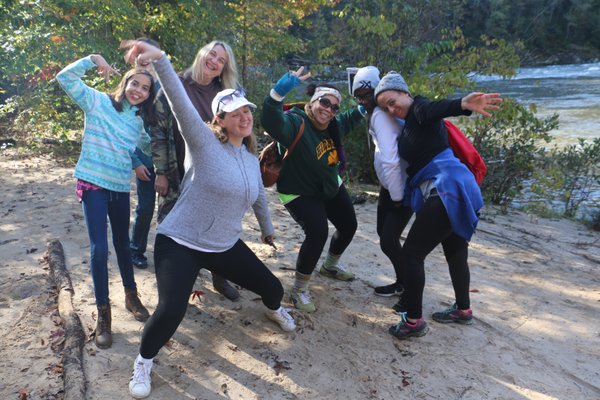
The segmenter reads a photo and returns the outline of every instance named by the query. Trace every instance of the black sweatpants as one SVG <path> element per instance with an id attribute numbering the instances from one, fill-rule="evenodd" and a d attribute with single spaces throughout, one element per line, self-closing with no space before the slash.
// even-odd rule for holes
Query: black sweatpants
<path id="1" fill-rule="evenodd" d="M 306 235 L 299 252 L 296 267 L 297 271 L 303 274 L 310 275 L 314 270 L 328 238 L 328 219 L 336 229 L 330 243 L 329 252 L 334 255 L 341 255 L 350 243 L 357 229 L 357 222 L 354 208 L 350 198 L 342 183 L 337 194 L 332 199 L 324 200 L 308 196 L 301 196 L 284 205 L 294 220 L 300 225 Z"/>
<path id="2" fill-rule="evenodd" d="M 393 266 L 396 277 L 396 283 L 400 284 L 404 286 L 404 266 L 401 253 L 402 247 L 400 243 L 400 238 L 403 231 L 413 214 L 412 208 L 403 205 L 398 207 L 391 199 L 389 191 L 383 187 L 380 187 L 379 198 L 377 208 L 377 230 L 380 240 L 380 246 L 382 251 L 390 260 Z"/>
<path id="3" fill-rule="evenodd" d="M 172 336 L 183 319 L 195 281 L 201 268 L 205 268 L 261 296 L 264 305 L 271 310 L 279 309 L 283 293 L 282 284 L 245 244 L 242 240 L 238 240 L 232 248 L 222 253 L 208 253 L 190 249 L 178 243 L 166 236 L 158 234 L 155 241 L 154 253 L 155 267 L 159 298 L 157 308 L 145 325 L 140 346 L 140 354 L 145 358 L 154 358 L 160 349 Z"/>
<path id="4" fill-rule="evenodd" d="M 437 245 L 441 243 L 449 268 L 457 305 L 460 310 L 470 308 L 469 288 L 470 280 L 470 274 L 468 264 L 468 242 L 464 239 L 453 233 L 446 210 L 439 196 L 435 195 L 428 198 L 422 210 L 418 213 L 408 234 L 402 250 L 405 268 L 405 290 L 403 299 L 406 303 L 408 317 L 417 319 L 422 317 L 422 304 L 425 281 L 424 261 L 426 257 Z"/>

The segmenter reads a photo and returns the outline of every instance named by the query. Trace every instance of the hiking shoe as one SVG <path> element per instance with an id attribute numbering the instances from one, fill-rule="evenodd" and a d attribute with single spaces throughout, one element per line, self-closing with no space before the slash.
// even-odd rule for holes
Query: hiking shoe
<path id="1" fill-rule="evenodd" d="M 458 310 L 457 306 L 455 302 L 452 307 L 440 312 L 436 312 L 431 315 L 434 321 L 442 323 L 451 323 L 453 322 L 466 325 L 469 325 L 473 323 L 472 311 L 470 308 L 466 310 Z"/>
<path id="2" fill-rule="evenodd" d="M 280 326 L 282 330 L 290 332 L 296 330 L 296 325 L 294 320 L 292 316 L 291 316 L 286 308 L 280 306 L 278 310 L 267 310 L 266 314 L 267 318 L 275 322 Z"/>
<path id="3" fill-rule="evenodd" d="M 240 294 L 238 290 L 229 283 L 226 279 L 219 275 L 213 273 L 212 276 L 213 286 L 216 291 L 221 294 L 228 299 L 232 301 L 238 301 L 240 298 Z"/>
<path id="4" fill-rule="evenodd" d="M 140 269 L 146 269 L 148 266 L 148 262 L 146 257 L 142 254 L 132 252 L 131 255 L 131 261 L 134 266 Z"/>
<path id="5" fill-rule="evenodd" d="M 113 340 L 111 330 L 111 308 L 110 304 L 103 305 L 97 306 L 97 318 L 95 331 L 93 332 L 94 338 L 94 342 L 98 348 L 102 349 L 106 349 L 112 346 Z"/>
<path id="6" fill-rule="evenodd" d="M 136 288 L 124 288 L 125 294 L 125 304 L 126 308 L 134 317 L 137 321 L 144 322 L 149 318 L 149 313 L 147 309 L 143 305 L 140 299 Z"/>
<path id="7" fill-rule="evenodd" d="M 152 364 L 148 364 L 142 361 L 138 358 L 134 363 L 134 367 L 132 376 L 129 383 L 129 392 L 133 398 L 140 399 L 148 397 L 151 391 L 151 374 Z"/>
<path id="8" fill-rule="evenodd" d="M 401 296 L 400 300 L 392 306 L 393 311 L 399 315 L 406 312 L 406 307 L 403 303 L 403 300 Z"/>
<path id="9" fill-rule="evenodd" d="M 422 317 L 413 324 L 407 321 L 406 313 L 402 313 L 400 322 L 398 324 L 394 325 L 389 328 L 389 333 L 401 340 L 406 339 L 410 337 L 419 337 L 423 336 L 427 333 L 429 329 L 427 324 Z"/>
<path id="10" fill-rule="evenodd" d="M 330 277 L 340 280 L 345 281 L 352 281 L 355 277 L 353 273 L 349 272 L 343 264 L 339 263 L 338 262 L 337 266 L 326 268 L 323 264 L 321 267 L 319 272 L 324 275 Z"/>
<path id="11" fill-rule="evenodd" d="M 374 291 L 376 295 L 382 296 L 385 297 L 396 296 L 400 296 L 404 291 L 404 289 L 402 285 L 397 283 L 394 283 L 389 285 L 383 286 L 375 287 Z"/>
<path id="12" fill-rule="evenodd" d="M 291 294 L 290 296 L 295 308 L 302 311 L 309 313 L 315 312 L 316 308 L 314 304 L 311 299 L 310 293 L 307 289 L 305 290 L 297 290 L 299 291 L 292 290 Z"/>

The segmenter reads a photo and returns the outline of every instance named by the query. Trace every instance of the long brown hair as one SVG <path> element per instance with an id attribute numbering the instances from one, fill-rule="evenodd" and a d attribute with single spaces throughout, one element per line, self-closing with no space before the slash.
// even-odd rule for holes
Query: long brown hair
<path id="1" fill-rule="evenodd" d="M 154 121 L 155 117 L 153 102 L 156 94 L 154 89 L 155 83 L 153 76 L 149 71 L 139 68 L 135 68 L 129 70 L 123 77 L 116 89 L 109 94 L 112 104 L 116 111 L 121 112 L 123 111 L 123 102 L 126 100 L 125 95 L 125 90 L 129 82 L 133 76 L 139 74 L 147 76 L 150 79 L 151 85 L 148 98 L 143 102 L 137 105 L 139 109 L 136 114 L 142 117 L 146 123 Z"/>

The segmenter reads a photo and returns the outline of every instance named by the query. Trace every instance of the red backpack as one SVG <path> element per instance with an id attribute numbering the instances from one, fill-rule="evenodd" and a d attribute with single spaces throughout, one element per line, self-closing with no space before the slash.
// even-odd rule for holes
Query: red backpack
<path id="1" fill-rule="evenodd" d="M 455 155 L 462 163 L 466 165 L 473 174 L 477 183 L 480 185 L 487 173 L 487 168 L 483 159 L 470 141 L 458 127 L 448 120 L 444 120 L 445 125 L 448 132 L 448 137 L 449 143 Z"/>

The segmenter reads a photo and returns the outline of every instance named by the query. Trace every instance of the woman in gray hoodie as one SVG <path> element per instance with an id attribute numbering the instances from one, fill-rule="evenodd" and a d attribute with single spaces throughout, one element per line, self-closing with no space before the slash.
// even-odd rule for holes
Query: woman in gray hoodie
<path id="1" fill-rule="evenodd" d="M 133 375 L 129 384 L 130 394 L 136 398 L 144 398 L 150 394 L 152 360 L 174 333 L 184 316 L 193 285 L 200 269 L 206 268 L 259 295 L 267 309 L 267 317 L 276 322 L 284 331 L 294 331 L 295 321 L 280 304 L 284 292 L 281 283 L 247 246 L 240 238 L 242 230 L 242 219 L 248 208 L 252 207 L 258 220 L 265 244 L 272 242 L 273 230 L 257 158 L 248 148 L 252 140 L 253 117 L 251 110 L 255 105 L 247 100 L 242 89 L 227 89 L 219 92 L 212 102 L 212 110 L 215 117 L 209 127 L 204 123 L 191 102 L 164 52 L 144 42 L 130 41 L 123 44 L 128 50 L 127 59 L 152 60 L 186 144 L 186 168 L 180 197 L 172 210 L 158 227 L 154 253 L 159 300 L 156 310 L 145 325 L 138 356 L 135 361 Z"/>

